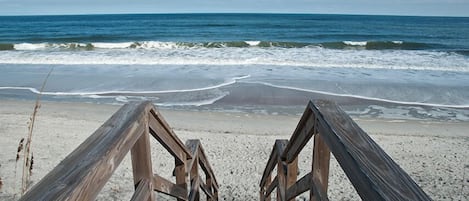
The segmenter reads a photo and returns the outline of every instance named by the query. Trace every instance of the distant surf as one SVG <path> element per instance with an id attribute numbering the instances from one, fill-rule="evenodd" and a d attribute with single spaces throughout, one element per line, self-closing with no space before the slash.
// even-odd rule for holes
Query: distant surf
<path id="1" fill-rule="evenodd" d="M 103 49 L 177 49 L 200 48 L 225 48 L 229 47 L 236 48 L 256 47 L 261 48 L 315 48 L 320 47 L 330 49 L 364 50 L 430 50 L 434 49 L 439 50 L 445 50 L 451 52 L 451 49 L 448 50 L 444 45 L 402 41 L 347 41 L 327 42 L 317 43 L 295 42 L 269 41 L 232 41 L 222 42 L 218 41 L 210 42 L 175 42 L 153 41 L 140 41 L 138 42 L 103 42 L 81 43 L 71 42 L 73 43 L 6 43 L 0 44 L 0 50 L 10 50 L 37 51 L 41 50 L 45 51 L 56 50 L 85 50 L 89 51 Z"/>

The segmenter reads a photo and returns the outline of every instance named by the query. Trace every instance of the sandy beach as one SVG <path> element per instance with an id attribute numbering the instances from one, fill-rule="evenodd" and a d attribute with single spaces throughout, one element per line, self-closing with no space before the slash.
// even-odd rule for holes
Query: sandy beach
<path id="1" fill-rule="evenodd" d="M 220 185 L 220 200 L 257 200 L 261 175 L 264 169 L 275 139 L 289 139 L 301 116 L 266 115 L 237 112 L 207 112 L 162 110 L 163 115 L 183 142 L 188 139 L 200 139 L 208 156 Z M 423 121 L 391 119 L 360 118 L 355 120 L 416 182 L 433 200 L 469 200 L 469 155 L 467 151 L 469 143 L 469 124 L 465 122 Z M 120 106 L 74 103 L 43 102 L 39 111 L 34 132 L 32 148 L 35 158 L 32 178 L 33 184 L 38 181 L 72 151 L 117 110 Z M 14 101 L 0 100 L 0 177 L 4 184 L 0 191 L 0 200 L 14 200 L 14 194 L 19 192 L 21 171 L 18 167 L 15 174 L 15 157 L 19 140 L 27 134 L 27 123 L 33 108 L 33 101 Z M 99 195 L 98 200 L 128 200 L 133 192 L 130 157 L 127 156 Z M 359 200 L 358 196 L 333 157 L 332 157 L 328 193 L 331 200 Z M 173 163 L 170 157 L 157 142 L 153 139 L 152 148 L 154 171 L 170 179 Z M 304 175 L 311 168 L 311 142 L 299 157 L 300 176 Z"/>

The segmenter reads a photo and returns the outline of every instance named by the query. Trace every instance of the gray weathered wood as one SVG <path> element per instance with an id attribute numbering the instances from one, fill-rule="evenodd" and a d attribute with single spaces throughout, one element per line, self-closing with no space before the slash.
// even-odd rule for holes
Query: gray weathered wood
<path id="1" fill-rule="evenodd" d="M 20 200 L 93 200 L 118 166 L 124 157 L 139 138 L 145 129 L 145 115 L 147 110 L 152 106 L 150 102 L 142 103 L 130 103 L 125 105 L 121 108 L 88 138 L 71 153 L 40 181 L 27 192 Z"/>
<path id="2" fill-rule="evenodd" d="M 312 179 L 312 183 L 310 191 L 310 200 L 313 201 L 327 201 L 329 200 L 326 192 L 323 190 L 322 185 L 318 179 L 319 178 L 317 178 L 313 176 Z"/>
<path id="3" fill-rule="evenodd" d="M 278 181 L 277 188 L 277 199 L 280 201 L 286 201 L 286 197 L 287 179 L 287 163 L 284 161 L 279 157 L 276 159 L 278 160 L 277 167 L 277 177 Z M 283 153 L 288 142 L 289 141 L 280 140 L 276 140 L 275 144 L 276 142 L 275 148 L 277 152 L 278 157 L 279 156 Z"/>
<path id="4" fill-rule="evenodd" d="M 179 145 L 175 139 L 169 133 L 166 128 L 162 127 L 164 126 L 160 124 L 160 122 L 153 118 L 150 118 L 149 121 L 150 132 L 154 138 L 156 138 L 166 149 L 171 155 L 177 159 L 177 163 L 179 164 L 183 164 L 184 163 L 186 159 L 184 154 L 185 150 L 185 147 L 183 148 Z"/>
<path id="5" fill-rule="evenodd" d="M 312 180 L 311 173 L 308 173 L 308 174 L 304 176 L 293 185 L 287 189 L 286 198 L 289 200 L 294 198 L 302 193 L 307 191 L 310 190 L 312 184 Z"/>
<path id="6" fill-rule="evenodd" d="M 177 160 L 175 158 L 175 165 L 176 165 L 175 169 L 176 185 L 177 185 L 184 189 L 187 189 L 187 183 L 186 168 L 185 163 L 183 164 L 178 164 Z M 181 201 L 186 199 L 179 199 L 179 198 L 176 200 Z M 187 196 L 187 193 L 184 194 Z"/>
<path id="7" fill-rule="evenodd" d="M 288 163 L 287 168 L 286 186 L 285 190 L 286 189 L 287 189 L 294 185 L 295 184 L 297 180 L 298 168 L 298 157 L 295 157 L 297 158 L 290 163 Z M 295 200 L 293 199 L 288 199 L 287 197 L 287 193 L 285 193 L 286 199 L 286 200 L 293 201 Z"/>
<path id="8" fill-rule="evenodd" d="M 330 152 L 330 151 L 326 144 L 322 139 L 321 135 L 318 134 L 314 136 L 313 158 L 312 167 L 312 178 L 317 180 L 319 184 L 318 188 L 320 188 L 320 192 L 324 192 L 323 196 L 322 194 L 322 199 L 327 198 L 328 182 L 329 174 Z M 314 197 L 314 191 L 312 191 L 311 190 L 310 197 Z"/>
<path id="9" fill-rule="evenodd" d="M 419 186 L 413 181 L 411 177 L 390 158 L 379 145 L 375 142 L 341 109 L 335 103 L 328 101 L 316 101 L 308 105 L 319 119 L 319 133 L 330 149 L 347 175 L 362 199 L 367 200 L 431 200 Z"/>
<path id="10" fill-rule="evenodd" d="M 153 192 L 152 184 L 148 179 L 144 178 L 137 184 L 136 189 L 131 199 L 131 201 L 135 201 L 150 200 L 153 196 L 154 193 Z"/>
<path id="11" fill-rule="evenodd" d="M 278 179 L 276 176 L 273 181 L 270 184 L 266 183 L 267 187 L 266 191 L 265 192 L 265 200 L 271 200 L 271 194 L 274 189 L 278 186 Z"/>
<path id="12" fill-rule="evenodd" d="M 174 197 L 180 200 L 187 200 L 187 189 L 183 188 L 184 187 L 173 183 L 162 177 L 156 174 L 155 174 L 152 181 L 153 183 L 153 187 L 155 191 Z"/>
<path id="13" fill-rule="evenodd" d="M 135 188 L 143 179 L 147 180 L 151 180 L 153 172 L 152 173 L 151 152 L 149 138 L 148 127 L 149 126 L 145 126 L 145 131 L 140 137 L 134 145 L 131 150 L 131 155 L 134 184 Z M 149 201 L 154 200 L 153 192 L 148 199 Z M 148 119 L 145 119 L 145 124 L 147 125 Z M 152 188 L 147 190 L 152 191 Z"/>
<path id="14" fill-rule="evenodd" d="M 303 148 L 307 143 L 314 133 L 315 129 L 314 130 L 315 120 L 315 116 L 313 112 L 307 108 L 304 113 L 291 138 L 290 139 L 285 152 L 281 155 L 282 159 L 285 159 L 287 163 L 291 163 L 294 159 L 295 160 L 298 155 Z"/>

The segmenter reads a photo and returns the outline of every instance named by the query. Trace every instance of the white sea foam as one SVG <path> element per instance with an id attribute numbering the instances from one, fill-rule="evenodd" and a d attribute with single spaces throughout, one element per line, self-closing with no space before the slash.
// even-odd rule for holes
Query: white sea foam
<path id="1" fill-rule="evenodd" d="M 258 46 L 259 45 L 261 41 L 246 41 L 244 42 L 251 46 Z"/>
<path id="2" fill-rule="evenodd" d="M 229 94 L 230 93 L 226 92 L 216 97 L 204 100 L 194 101 L 177 102 L 163 103 L 154 103 L 157 104 L 155 105 L 168 107 L 173 106 L 201 106 L 214 104 L 217 101 L 223 98 Z"/>
<path id="3" fill-rule="evenodd" d="M 367 45 L 367 41 L 343 41 L 344 44 L 354 46 L 365 46 Z"/>
<path id="4" fill-rule="evenodd" d="M 226 86 L 231 85 L 235 83 L 239 80 L 249 78 L 251 75 L 243 75 L 245 76 L 234 77 L 226 80 L 222 83 L 210 86 L 205 87 L 188 89 L 170 90 L 148 91 L 139 91 L 119 90 L 99 91 L 73 92 L 52 92 L 44 91 L 40 94 L 46 95 L 65 96 L 83 96 L 91 98 L 100 98 L 104 95 L 113 94 L 131 94 L 135 95 L 154 94 L 178 93 L 203 91 L 215 89 Z M 41 92 L 37 89 L 32 87 L 0 87 L 0 90 L 12 89 L 13 90 L 28 90 L 34 93 L 38 94 Z M 117 95 L 116 100 L 120 101 L 124 101 L 125 96 L 119 97 Z"/>
<path id="5" fill-rule="evenodd" d="M 61 64 L 68 65 L 93 64 L 100 65 L 104 64 L 115 65 L 216 65 L 220 66 L 227 65 L 258 65 L 281 66 L 293 66 L 319 68 L 332 68 L 336 67 L 347 68 L 397 69 L 428 70 L 435 70 L 469 72 L 469 57 L 453 53 L 431 51 L 395 50 L 379 51 L 381 50 L 358 51 L 326 49 L 318 47 L 298 48 L 226 48 L 175 48 L 170 47 L 178 44 L 166 43 L 145 43 L 140 46 L 167 46 L 169 49 L 157 49 L 137 51 L 132 49 L 104 49 L 93 51 L 38 51 L 34 52 L 24 51 L 3 51 L 0 55 L 0 63 L 7 64 Z"/>
<path id="6" fill-rule="evenodd" d="M 15 44 L 14 47 L 17 50 L 39 50 L 46 49 L 48 44 L 46 43 L 34 43 L 36 44 L 30 43 L 18 43 L 20 44 Z"/>
<path id="7" fill-rule="evenodd" d="M 122 49 L 132 47 L 130 46 L 135 43 L 130 42 L 123 42 L 121 43 L 92 43 L 92 44 L 95 48 L 112 49 Z"/>

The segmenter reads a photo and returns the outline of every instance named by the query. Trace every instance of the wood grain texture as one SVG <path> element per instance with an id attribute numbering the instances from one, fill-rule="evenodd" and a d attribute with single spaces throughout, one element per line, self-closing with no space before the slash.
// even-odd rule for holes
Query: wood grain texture
<path id="1" fill-rule="evenodd" d="M 268 177 L 276 166 L 278 162 L 279 158 L 282 153 L 281 151 L 279 154 L 277 146 L 281 144 L 284 145 L 288 144 L 288 140 L 283 139 L 281 140 L 276 140 L 273 147 L 265 169 L 264 170 L 263 175 L 260 182 L 260 186 L 262 187 L 266 186 L 266 182 Z"/>
<path id="2" fill-rule="evenodd" d="M 276 176 L 273 181 L 269 184 L 267 184 L 267 188 L 265 192 L 265 200 L 271 200 L 271 194 L 274 189 L 278 186 L 278 179 Z"/>
<path id="3" fill-rule="evenodd" d="M 20 200 L 93 200 L 96 196 L 125 156 L 140 136 L 145 130 L 145 112 L 152 106 L 150 102 L 128 103 L 121 108 L 108 120 L 51 171 L 40 181 L 27 192 Z"/>
<path id="4" fill-rule="evenodd" d="M 298 155 L 307 143 L 314 133 L 315 129 L 314 130 L 315 120 L 315 116 L 309 108 L 306 108 L 306 109 L 300 120 L 300 121 L 295 130 L 285 150 L 286 150 L 281 156 L 287 163 L 291 163 L 294 159 L 295 160 Z"/>
<path id="5" fill-rule="evenodd" d="M 183 153 L 185 152 L 186 148 L 179 145 L 176 139 L 171 136 L 167 130 L 163 125 L 161 125 L 159 121 L 153 118 L 150 118 L 149 121 L 150 132 L 153 137 L 158 140 L 163 147 L 174 157 L 177 159 L 177 163 L 180 164 L 184 164 L 186 159 L 185 155 Z M 187 155 L 191 156 L 191 153 Z"/>
<path id="6" fill-rule="evenodd" d="M 363 200 L 431 200 L 419 186 L 414 182 L 410 176 L 395 163 L 346 113 L 333 102 L 320 100 L 309 103 L 285 149 L 282 153 L 277 152 L 277 141 L 274 146 L 261 179 L 260 186 L 260 200 L 266 199 L 273 185 L 266 185 L 270 179 L 272 171 L 277 161 L 277 174 L 276 178 L 277 188 L 277 200 L 293 199 L 298 195 L 309 190 L 311 200 L 329 200 L 327 195 L 330 155 L 331 151 Z M 298 155 L 313 135 L 314 139 L 312 172 L 293 184 L 293 172 L 287 165 L 297 160 Z M 281 190 L 287 188 L 286 193 Z"/>
<path id="7" fill-rule="evenodd" d="M 312 184 L 312 178 L 311 173 L 308 173 L 308 174 L 304 176 L 294 184 L 290 187 L 287 189 L 286 198 L 288 200 L 292 199 L 304 192 L 309 191 Z"/>
<path id="8" fill-rule="evenodd" d="M 338 106 L 334 102 L 326 101 L 310 102 L 309 106 L 319 120 L 319 133 L 330 149 L 347 175 L 362 199 L 367 200 L 431 200 L 425 192 L 413 181 L 411 177 L 390 158 L 379 145 L 375 142 Z"/>
<path id="9" fill-rule="evenodd" d="M 282 161 L 281 156 L 276 159 L 278 160 L 277 165 L 277 178 L 278 182 L 277 187 L 277 200 L 282 201 L 286 201 L 286 197 L 287 177 L 287 166 L 288 164 L 284 161 Z M 284 152 L 285 148 L 287 145 L 288 141 L 278 140 L 276 140 L 275 147 L 276 152 L 277 150 L 277 154 L 279 157 Z"/>
<path id="10" fill-rule="evenodd" d="M 218 200 L 218 192 L 219 186 L 212 169 L 209 163 L 202 145 L 201 146 L 200 140 L 191 139 L 186 141 L 186 146 L 190 153 L 192 153 L 192 158 L 187 163 L 186 168 L 190 171 L 191 189 L 198 191 L 192 195 L 194 199 L 198 200 L 200 196 L 198 195 L 200 186 L 209 199 L 207 200 Z M 206 182 L 205 184 L 199 177 L 201 172 L 198 169 L 200 164 L 202 171 L 205 174 Z M 193 185 L 197 179 L 200 185 L 195 189 Z"/>
<path id="11" fill-rule="evenodd" d="M 322 139 L 321 135 L 318 134 L 314 136 L 313 158 L 312 167 L 312 177 L 313 181 L 317 181 L 319 186 L 316 187 L 320 188 L 320 192 L 323 193 L 322 198 L 327 198 L 328 183 L 329 173 L 330 155 L 330 151 L 326 144 Z M 311 192 L 311 196 L 309 197 L 314 197 L 313 192 L 312 190 Z"/>
<path id="12" fill-rule="evenodd" d="M 186 168 L 186 164 L 178 164 L 176 158 L 175 161 L 175 165 L 176 165 L 175 169 L 176 185 L 177 185 L 184 189 L 187 189 L 187 181 Z M 185 200 L 187 199 L 182 199 L 178 198 L 177 200 L 180 201 Z M 184 194 L 187 195 L 187 194 L 188 193 Z M 186 162 L 187 164 L 187 161 Z"/>
<path id="13" fill-rule="evenodd" d="M 288 163 L 287 168 L 286 186 L 286 189 L 290 188 L 292 186 L 296 183 L 297 179 L 298 169 L 298 157 L 297 157 L 290 163 Z M 286 200 L 293 201 L 295 200 L 293 199 L 288 199 L 286 193 Z"/>
<path id="14" fill-rule="evenodd" d="M 181 200 L 187 200 L 187 189 L 186 189 L 179 185 L 175 184 L 168 180 L 156 174 L 155 174 L 152 181 L 153 183 L 153 187 L 155 191 L 174 197 Z"/>
<path id="15" fill-rule="evenodd" d="M 132 197 L 131 196 L 131 201 L 137 201 L 148 200 L 152 199 L 154 193 L 153 192 L 152 181 L 151 183 L 148 179 L 144 178 L 137 184 L 136 189 Z"/>
<path id="16" fill-rule="evenodd" d="M 144 180 L 151 181 L 153 172 L 152 168 L 151 155 L 150 142 L 148 124 L 148 115 L 144 120 L 146 125 L 144 132 L 136 142 L 133 146 L 131 150 L 131 156 L 133 175 L 134 185 L 137 189 L 137 184 L 141 183 L 143 179 Z M 154 195 L 151 193 L 147 200 L 154 200 Z M 147 191 L 153 192 L 153 190 L 149 185 Z"/>

